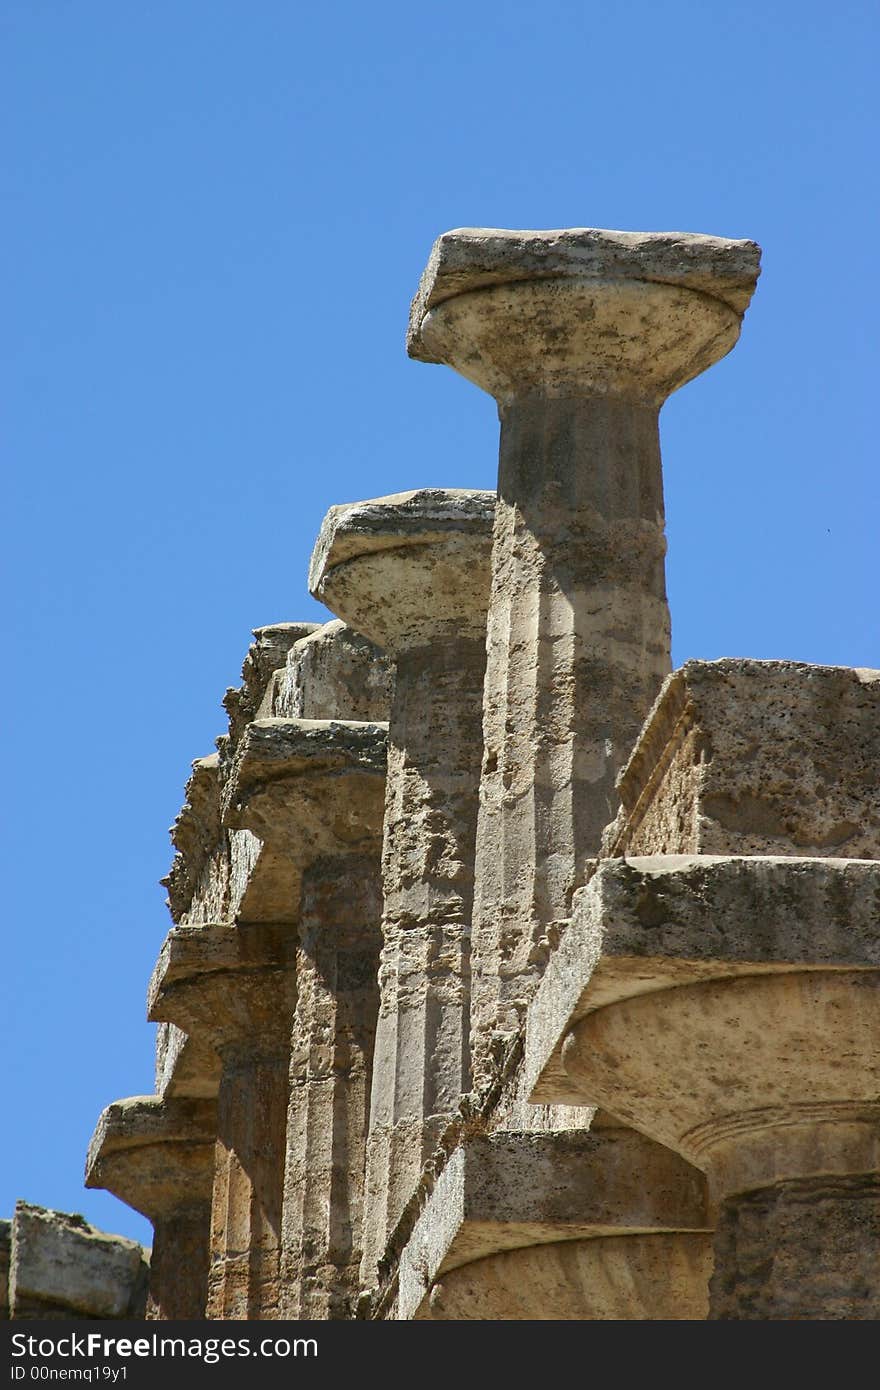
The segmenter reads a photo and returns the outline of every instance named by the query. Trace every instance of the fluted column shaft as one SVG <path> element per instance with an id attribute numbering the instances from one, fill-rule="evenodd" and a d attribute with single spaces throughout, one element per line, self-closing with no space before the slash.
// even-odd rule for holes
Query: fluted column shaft
<path id="1" fill-rule="evenodd" d="M 292 1037 L 284 1215 L 283 1306 L 286 1317 L 323 1320 L 354 1317 L 363 1237 L 363 1193 L 370 1092 L 378 999 L 377 965 L 381 938 L 381 877 L 378 854 L 324 855 L 303 872 L 298 960 L 298 999 Z"/>
<path id="2" fill-rule="evenodd" d="M 332 508 L 323 524 L 309 571 L 312 592 L 387 652 L 394 665 L 382 860 L 384 902 L 379 1014 L 370 1116 L 362 1283 L 375 1285 L 379 1261 L 441 1133 L 469 1090 L 470 950 L 474 852 L 481 755 L 481 713 L 494 496 L 483 491 L 428 489 Z"/>
<path id="3" fill-rule="evenodd" d="M 207 1314 L 210 1319 L 272 1319 L 279 1316 L 281 1224 L 289 1055 L 287 1035 L 271 1047 L 256 1037 L 253 1046 L 235 1045 L 222 1050 L 223 1071 L 218 1096 L 218 1130 L 211 1226 L 212 1257 L 208 1283 Z M 290 1009 L 279 990 L 278 1007 Z"/>
<path id="4" fill-rule="evenodd" d="M 710 1320 L 739 1320 L 873 1320 L 880 1317 L 880 1177 L 875 1173 L 792 1180 L 730 1198 L 722 1204 L 715 1242 L 715 1273 L 710 1282 Z"/>
<path id="5" fill-rule="evenodd" d="M 417 1183 L 423 1166 L 470 1083 L 469 1026 L 470 990 L 470 934 L 485 645 L 483 638 L 450 638 L 399 654 L 390 728 L 383 867 L 385 901 L 380 979 L 381 995 L 367 1175 L 368 1230 L 364 1265 L 377 1260 Z"/>
<path id="6" fill-rule="evenodd" d="M 554 928 L 570 915 L 572 890 L 584 880 L 587 860 L 599 850 L 601 831 L 616 811 L 615 781 L 670 664 L 670 626 L 664 579 L 664 514 L 657 409 L 614 398 L 551 398 L 532 393 L 503 407 L 484 711 L 484 765 L 477 847 L 477 906 L 475 914 L 473 1012 L 479 1066 L 495 1030 L 514 1031 L 532 981 L 540 975 Z"/>

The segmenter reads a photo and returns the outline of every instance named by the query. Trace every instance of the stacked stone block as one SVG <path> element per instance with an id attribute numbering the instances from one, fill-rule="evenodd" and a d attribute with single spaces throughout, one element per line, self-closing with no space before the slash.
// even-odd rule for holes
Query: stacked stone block
<path id="1" fill-rule="evenodd" d="M 308 585 L 338 619 L 257 629 L 216 755 L 197 760 L 173 834 L 177 855 L 167 882 L 174 923 L 151 986 L 151 1016 L 159 1021 L 156 1095 L 108 1107 L 89 1150 L 89 1182 L 107 1186 L 153 1219 L 156 1239 L 148 1316 L 478 1319 L 869 1318 L 879 1315 L 880 674 L 786 662 L 691 662 L 671 675 L 658 414 L 665 399 L 732 349 L 759 275 L 755 243 L 686 234 L 458 229 L 437 240 L 411 310 L 409 355 L 451 366 L 496 398 L 501 425 L 498 495 L 431 488 L 331 508 L 313 553 Z"/>

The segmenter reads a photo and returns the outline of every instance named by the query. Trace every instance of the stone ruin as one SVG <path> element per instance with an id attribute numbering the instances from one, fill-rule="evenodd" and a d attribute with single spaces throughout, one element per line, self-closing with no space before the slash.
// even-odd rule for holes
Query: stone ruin
<path id="1" fill-rule="evenodd" d="M 136 1241 L 98 1231 L 80 1215 L 63 1213 L 18 1200 L 12 1220 L 0 1220 L 0 1320 L 142 1319 L 145 1315 L 149 1274 L 148 1254 Z"/>
<path id="2" fill-rule="evenodd" d="M 880 1316 L 880 672 L 778 661 L 693 661 L 671 673 L 658 412 L 666 398 L 733 348 L 760 271 L 756 244 L 688 234 L 461 229 L 437 240 L 411 310 L 408 354 L 452 367 L 496 398 L 501 426 L 498 493 L 428 489 L 330 508 L 312 556 L 308 589 L 337 616 L 328 624 L 284 623 L 257 629 L 217 752 L 196 761 L 172 838 L 177 852 L 167 883 L 173 923 L 149 986 L 149 1018 L 159 1023 L 155 1095 L 114 1102 L 100 1116 L 88 1154 L 86 1186 L 107 1188 L 154 1223 L 148 1317 L 162 1319 L 866 1319 Z"/>

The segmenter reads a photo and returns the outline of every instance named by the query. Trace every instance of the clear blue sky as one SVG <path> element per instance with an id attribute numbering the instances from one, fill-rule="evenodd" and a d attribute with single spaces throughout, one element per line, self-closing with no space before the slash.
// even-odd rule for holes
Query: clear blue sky
<path id="1" fill-rule="evenodd" d="M 5 818 L 3 1072 L 0 1214 L 10 1214 L 16 1197 L 84 1213 L 100 1226 L 149 1239 L 149 1226 L 108 1195 L 82 1190 L 83 1155 L 98 1112 L 111 1100 L 152 1090 L 153 1027 L 144 1021 L 145 986 L 169 922 L 158 880 L 171 862 L 168 835 L 192 758 L 210 753 L 254 625 L 320 616 L 304 585 L 312 542 L 328 505 L 422 485 L 493 487 L 498 449 L 494 402 L 446 369 L 408 362 L 403 344 L 408 305 L 435 235 L 457 225 L 688 230 L 759 240 L 764 273 L 734 354 L 672 399 L 661 415 L 670 545 L 668 574 L 677 665 L 690 656 L 748 655 L 880 667 L 877 437 L 878 9 L 867 0 L 634 3 L 332 3 L 310 6 L 279 0 L 2 0 L 3 333 Z"/>

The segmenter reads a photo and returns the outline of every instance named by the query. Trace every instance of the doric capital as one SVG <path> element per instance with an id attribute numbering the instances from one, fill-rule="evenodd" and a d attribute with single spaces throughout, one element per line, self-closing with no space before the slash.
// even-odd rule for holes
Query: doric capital
<path id="1" fill-rule="evenodd" d="M 271 924 L 249 925 L 210 924 L 205 926 L 175 928 L 166 937 L 148 989 L 148 1017 L 153 1021 L 174 1023 L 190 1034 L 207 1039 L 221 1056 L 232 1050 L 272 1051 L 287 1045 L 295 999 L 295 968 L 296 934 L 290 927 Z"/>
<path id="2" fill-rule="evenodd" d="M 502 407 L 515 398 L 535 393 L 552 396 L 614 396 L 658 407 L 669 394 L 714 364 L 734 346 L 759 272 L 759 248 L 752 242 L 682 233 L 631 233 L 587 228 L 539 232 L 465 228 L 446 233 L 436 242 L 411 310 L 407 351 L 418 360 L 448 364 L 496 398 Z"/>
<path id="3" fill-rule="evenodd" d="M 489 593 L 495 493 L 458 489 L 424 489 L 330 508 L 325 518 L 310 563 L 309 590 L 359 632 L 363 632 L 392 655 L 448 637 L 480 637 L 484 634 Z"/>
<path id="4" fill-rule="evenodd" d="M 173 1100 L 155 1096 L 130 1098 L 110 1104 L 101 1114 L 90 1142 L 86 1162 L 85 1187 L 106 1189 L 153 1221 L 174 1215 L 201 1202 L 210 1201 L 213 1178 L 216 1129 L 216 1104 L 207 1100 Z"/>
<path id="5" fill-rule="evenodd" d="M 275 718 L 253 721 L 242 738 L 226 790 L 226 825 L 254 832 L 271 852 L 282 853 L 294 871 L 300 872 L 319 855 L 369 852 L 380 847 L 386 764 L 387 728 L 384 724 L 349 721 L 290 720 Z"/>

